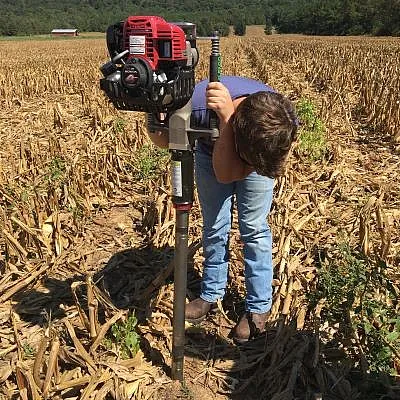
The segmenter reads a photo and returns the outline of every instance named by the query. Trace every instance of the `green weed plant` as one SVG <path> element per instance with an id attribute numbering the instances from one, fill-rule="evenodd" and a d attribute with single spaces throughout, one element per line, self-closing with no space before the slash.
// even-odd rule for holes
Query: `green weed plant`
<path id="1" fill-rule="evenodd" d="M 299 144 L 298 149 L 299 153 L 311 161 L 311 162 L 324 159 L 327 153 L 328 147 L 327 148 L 326 131 L 325 126 L 317 114 L 316 108 L 312 101 L 306 98 L 301 98 L 296 105 L 296 112 L 301 124 L 299 131 Z"/>
<path id="2" fill-rule="evenodd" d="M 35 353 L 35 349 L 28 343 L 23 343 L 22 350 L 23 348 L 23 358 L 26 359 L 30 359 L 34 357 Z"/>
<path id="3" fill-rule="evenodd" d="M 119 134 L 123 132 L 128 124 L 127 121 L 122 118 L 118 117 L 113 121 L 113 128 L 115 133 Z"/>
<path id="4" fill-rule="evenodd" d="M 393 375 L 397 374 L 394 368 L 395 361 L 400 353 L 400 316 L 397 309 L 398 295 L 390 277 L 390 273 L 382 261 L 371 261 L 354 249 L 347 242 L 342 242 L 330 256 L 325 256 L 320 265 L 318 272 L 318 288 L 311 296 L 312 303 L 325 299 L 325 305 L 322 315 L 322 324 L 328 322 L 329 326 L 338 326 L 338 330 L 332 341 L 339 347 L 346 349 L 351 356 L 355 358 L 355 365 L 367 364 L 367 372 L 371 373 Z"/>
<path id="5" fill-rule="evenodd" d="M 57 156 L 51 160 L 48 167 L 48 171 L 47 176 L 49 183 L 60 184 L 65 180 L 66 169 L 66 165 L 64 159 L 58 156 Z"/>
<path id="6" fill-rule="evenodd" d="M 121 322 L 114 323 L 111 327 L 106 338 L 105 343 L 106 347 L 111 348 L 114 343 L 119 350 L 123 359 L 131 358 L 135 356 L 139 350 L 140 346 L 140 335 L 136 332 L 137 320 L 134 314 L 130 314 L 125 321 Z"/>
<path id="7" fill-rule="evenodd" d="M 157 147 L 153 145 L 144 145 L 137 150 L 135 154 L 134 161 L 134 165 L 133 165 L 135 177 L 140 180 L 145 181 L 151 180 L 164 173 L 167 163 L 169 159 L 169 153 L 167 149 L 162 149 Z"/>

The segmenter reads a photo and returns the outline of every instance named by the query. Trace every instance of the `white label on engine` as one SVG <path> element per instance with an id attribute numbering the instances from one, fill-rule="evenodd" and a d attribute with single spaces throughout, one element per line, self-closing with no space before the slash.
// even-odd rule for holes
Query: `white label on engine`
<path id="1" fill-rule="evenodd" d="M 130 36 L 129 39 L 130 50 L 130 54 L 137 54 L 144 55 L 145 53 L 145 36 Z"/>
<path id="2" fill-rule="evenodd" d="M 181 197 L 182 195 L 182 175 L 181 162 L 179 161 L 171 161 L 172 173 L 172 195 L 174 196 Z"/>

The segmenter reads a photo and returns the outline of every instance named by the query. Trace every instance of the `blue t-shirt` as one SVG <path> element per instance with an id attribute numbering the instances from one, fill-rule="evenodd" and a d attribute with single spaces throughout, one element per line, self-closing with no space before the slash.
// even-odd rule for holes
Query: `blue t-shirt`
<path id="1" fill-rule="evenodd" d="M 259 81 L 249 78 L 234 76 L 221 76 L 220 81 L 228 90 L 233 100 L 242 97 L 261 91 L 276 92 L 273 88 Z M 208 127 L 209 119 L 209 111 L 206 107 L 206 99 L 205 94 L 207 86 L 209 82 L 208 80 L 204 80 L 196 84 L 192 98 L 192 125 L 204 128 Z"/>

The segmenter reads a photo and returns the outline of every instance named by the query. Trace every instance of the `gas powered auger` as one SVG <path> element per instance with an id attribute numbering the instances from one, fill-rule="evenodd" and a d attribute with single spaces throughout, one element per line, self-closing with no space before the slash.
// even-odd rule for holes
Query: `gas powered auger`
<path id="1" fill-rule="evenodd" d="M 100 81 L 100 86 L 117 109 L 146 112 L 149 132 L 161 131 L 168 132 L 172 164 L 172 199 L 176 214 L 174 268 L 173 344 L 172 351 L 172 379 L 183 381 L 186 285 L 187 281 L 188 229 L 189 212 L 193 203 L 194 179 L 193 147 L 197 138 L 207 136 L 213 140 L 218 137 L 217 120 L 215 114 L 211 113 L 209 129 L 197 129 L 190 126 L 192 106 L 191 99 L 195 84 L 195 70 L 199 55 L 196 45 L 196 39 L 210 39 L 212 46 L 210 60 L 210 81 L 218 81 L 220 76 L 219 36 L 215 33 L 212 37 L 202 38 L 196 37 L 196 25 L 187 22 L 169 23 L 157 16 L 130 16 L 126 20 L 109 27 L 107 31 L 107 45 L 111 60 L 100 68 L 104 76 Z"/>

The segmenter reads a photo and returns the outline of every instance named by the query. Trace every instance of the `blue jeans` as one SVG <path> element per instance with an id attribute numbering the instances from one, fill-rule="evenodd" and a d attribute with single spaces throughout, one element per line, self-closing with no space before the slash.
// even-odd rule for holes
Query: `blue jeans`
<path id="1" fill-rule="evenodd" d="M 195 161 L 196 181 L 203 218 L 203 245 L 204 265 L 200 297 L 209 302 L 214 302 L 224 296 L 228 277 L 229 243 L 228 239 L 231 226 L 231 220 L 233 199 L 235 194 L 237 204 L 240 236 L 244 246 L 244 267 L 246 291 L 246 311 L 257 313 L 263 313 L 270 310 L 272 299 L 272 280 L 273 276 L 272 255 L 272 235 L 267 221 L 267 217 L 270 210 L 273 194 L 273 179 L 261 176 L 254 172 L 242 180 L 227 184 L 219 183 L 216 179 L 212 165 L 212 156 L 201 150 L 198 145 L 195 155 Z"/>

